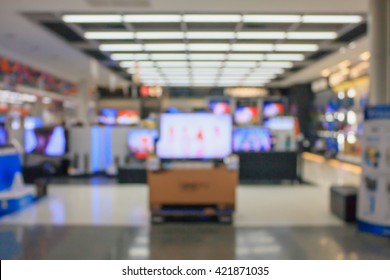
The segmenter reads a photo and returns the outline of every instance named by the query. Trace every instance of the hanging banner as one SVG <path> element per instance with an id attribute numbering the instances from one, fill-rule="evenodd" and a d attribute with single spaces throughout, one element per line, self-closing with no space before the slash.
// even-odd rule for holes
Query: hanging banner
<path id="1" fill-rule="evenodd" d="M 372 233 L 390 237 L 390 105 L 379 105 L 377 106 L 367 107 L 365 111 L 365 117 L 363 137 L 363 169 L 361 186 L 359 192 L 358 217 L 358 226 L 360 230 Z"/>
<path id="2" fill-rule="evenodd" d="M 50 74 L 46 73 L 12 60 L 0 55 L 0 82 L 3 82 L 4 86 L 4 89 L 10 90 L 14 90 L 18 85 L 28 86 L 48 91 L 62 94 L 67 95 L 74 95 L 78 93 L 78 88 L 76 84 L 60 79 Z"/>

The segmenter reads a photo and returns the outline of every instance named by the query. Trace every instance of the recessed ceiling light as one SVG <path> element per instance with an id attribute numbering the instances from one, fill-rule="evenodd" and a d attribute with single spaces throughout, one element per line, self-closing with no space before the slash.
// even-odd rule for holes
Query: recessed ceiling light
<path id="1" fill-rule="evenodd" d="M 185 36 L 184 32 L 136 32 L 136 37 L 139 39 L 147 40 L 148 39 L 152 40 L 163 39 L 183 39 L 186 37 Z"/>
<path id="2" fill-rule="evenodd" d="M 146 44 L 145 43 L 144 48 L 146 51 L 185 51 L 186 49 L 186 45 L 184 44 Z"/>
<path id="3" fill-rule="evenodd" d="M 233 53 L 228 55 L 228 60 L 232 60 L 247 61 L 257 61 L 265 59 L 263 54 L 239 54 Z"/>
<path id="4" fill-rule="evenodd" d="M 331 40 L 337 38 L 337 32 L 288 32 L 287 35 L 287 39 L 312 40 Z"/>
<path id="5" fill-rule="evenodd" d="M 246 77 L 246 79 L 251 80 L 268 80 L 276 78 L 278 76 L 275 74 L 255 74 L 251 73 L 250 75 Z"/>
<path id="6" fill-rule="evenodd" d="M 318 45 L 314 44 L 276 44 L 275 46 L 275 50 L 278 51 L 293 51 L 312 52 L 316 51 L 319 49 Z"/>
<path id="7" fill-rule="evenodd" d="M 306 16 L 302 16 L 302 22 L 305 23 L 357 23 L 362 22 L 363 18 L 362 16 L 354 15 L 304 15 Z"/>
<path id="8" fill-rule="evenodd" d="M 256 68 L 251 74 L 255 75 L 258 74 L 282 74 L 286 71 L 284 69 L 280 68 Z"/>
<path id="9" fill-rule="evenodd" d="M 143 50 L 143 46 L 140 44 L 103 44 L 99 46 L 99 49 L 102 51 L 141 51 Z"/>
<path id="10" fill-rule="evenodd" d="M 64 15 L 62 18 L 63 21 L 69 23 L 117 23 L 122 21 L 122 16 L 118 15 Z"/>
<path id="11" fill-rule="evenodd" d="M 230 45 L 228 44 L 188 44 L 188 50 L 191 51 L 229 51 L 230 49 Z"/>
<path id="12" fill-rule="evenodd" d="M 189 81 L 190 79 L 190 77 L 189 76 L 183 77 L 174 77 L 166 76 L 167 80 L 173 82 L 180 82 Z"/>
<path id="13" fill-rule="evenodd" d="M 112 32 L 109 31 L 105 32 L 86 32 L 84 33 L 84 37 L 87 39 L 96 40 L 109 40 L 113 39 L 120 40 L 129 39 L 133 39 L 134 37 L 134 32 Z"/>
<path id="14" fill-rule="evenodd" d="M 361 60 L 366 61 L 368 61 L 369 60 L 371 55 L 369 51 L 367 51 L 363 53 L 359 56 Z"/>
<path id="15" fill-rule="evenodd" d="M 135 71 L 141 75 L 146 76 L 159 76 L 160 74 L 156 68 L 150 68 L 146 69 L 138 69 L 138 71 Z M 128 73 L 135 73 L 134 69 L 130 68 L 129 70 L 128 68 Z"/>
<path id="16" fill-rule="evenodd" d="M 120 61 L 120 66 L 124 68 L 133 67 L 137 65 L 137 66 L 141 67 L 145 67 L 149 68 L 150 67 L 154 67 L 154 65 L 153 61 L 137 61 L 139 62 L 133 61 L 122 61 L 121 63 Z"/>
<path id="17" fill-rule="evenodd" d="M 159 61 L 157 62 L 156 62 L 158 67 L 186 67 L 188 66 L 188 62 L 186 61 Z"/>
<path id="18" fill-rule="evenodd" d="M 240 39 L 283 39 L 286 37 L 286 33 L 284 32 L 238 32 L 237 34 L 237 38 Z"/>
<path id="19" fill-rule="evenodd" d="M 180 60 L 182 61 L 187 59 L 187 55 L 185 54 L 151 54 L 151 59 L 154 60 Z"/>
<path id="20" fill-rule="evenodd" d="M 181 20 L 181 15 L 161 15 L 143 14 L 140 14 L 136 15 L 126 15 L 122 18 L 125 22 L 142 23 L 150 23 L 155 22 L 153 23 L 160 22 L 180 22 Z"/>
<path id="21" fill-rule="evenodd" d="M 256 62 L 248 61 L 228 61 L 226 62 L 225 63 L 225 67 L 250 67 L 248 68 L 254 67 L 256 66 Z"/>
<path id="22" fill-rule="evenodd" d="M 291 62 L 260 62 L 260 67 L 264 67 L 265 68 L 269 67 L 274 68 L 274 67 L 285 68 L 291 68 L 293 67 L 293 63 Z"/>
<path id="23" fill-rule="evenodd" d="M 241 21 L 241 15 L 221 15 L 207 14 L 209 15 L 201 14 L 189 14 L 183 16 L 183 21 L 186 22 L 203 22 L 207 23 L 220 22 L 231 22 L 235 23 Z"/>
<path id="24" fill-rule="evenodd" d="M 189 72 L 189 68 L 183 67 L 179 68 L 162 68 L 162 70 L 165 74 L 166 73 L 181 74 L 182 73 L 184 74 Z"/>
<path id="25" fill-rule="evenodd" d="M 199 60 L 203 61 L 212 60 L 221 61 L 225 59 L 225 54 L 190 54 L 189 56 L 190 60 Z"/>
<path id="26" fill-rule="evenodd" d="M 266 60 L 270 60 L 287 61 L 303 61 L 305 58 L 306 57 L 302 54 L 265 54 Z"/>
<path id="27" fill-rule="evenodd" d="M 189 39 L 234 39 L 235 37 L 235 33 L 233 32 L 187 32 L 186 37 Z"/>
<path id="28" fill-rule="evenodd" d="M 234 51 L 272 51 L 273 49 L 273 45 L 271 44 L 233 44 L 232 49 Z"/>
<path id="29" fill-rule="evenodd" d="M 148 60 L 148 54 L 144 53 L 115 53 L 110 56 L 110 58 L 113 60 L 118 60 L 116 61 L 125 60 L 132 60 L 137 61 L 144 60 Z"/>
<path id="30" fill-rule="evenodd" d="M 243 22 L 256 23 L 297 23 L 301 21 L 301 16 L 299 15 L 244 15 L 243 18 Z"/>
<path id="31" fill-rule="evenodd" d="M 222 62 L 220 61 L 192 61 L 191 64 L 192 67 L 220 67 L 222 66 Z"/>

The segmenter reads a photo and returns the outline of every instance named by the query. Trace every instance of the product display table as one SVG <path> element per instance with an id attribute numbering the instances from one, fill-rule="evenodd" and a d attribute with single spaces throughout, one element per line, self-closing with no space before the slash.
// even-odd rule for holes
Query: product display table
<path id="1" fill-rule="evenodd" d="M 235 208 L 236 193 L 236 189 L 238 182 L 238 170 L 228 170 L 224 164 L 208 168 L 198 168 L 192 169 L 187 167 L 180 169 L 178 166 L 173 169 L 166 169 L 154 171 L 147 171 L 147 176 L 149 188 L 149 198 L 152 217 L 159 216 L 216 216 L 228 219 L 230 218 Z"/>

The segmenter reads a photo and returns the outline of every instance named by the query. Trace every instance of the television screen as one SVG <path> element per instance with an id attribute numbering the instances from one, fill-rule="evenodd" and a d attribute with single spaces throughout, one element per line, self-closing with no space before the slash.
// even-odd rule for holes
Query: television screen
<path id="1" fill-rule="evenodd" d="M 30 117 L 26 117 L 24 123 L 24 128 L 27 129 L 32 129 L 39 128 L 43 126 L 43 122 L 42 118 L 33 116 L 28 116 Z"/>
<path id="2" fill-rule="evenodd" d="M 157 144 L 157 156 L 164 159 L 218 159 L 223 158 L 231 154 L 232 124 L 231 116 L 226 114 L 218 115 L 207 113 L 181 113 L 177 114 L 165 114 L 161 115 L 160 126 L 160 138 Z"/>
<path id="3" fill-rule="evenodd" d="M 154 143 L 158 136 L 157 130 L 147 129 L 135 129 L 128 132 L 128 144 L 130 155 L 138 159 L 145 159 L 150 155 L 154 153 Z"/>
<path id="4" fill-rule="evenodd" d="M 266 151 L 270 151 L 272 147 L 272 143 L 271 134 L 269 130 L 265 128 L 257 127 L 250 127 L 246 128 L 235 128 L 233 135 L 233 152 L 253 152 Z"/>
<path id="5" fill-rule="evenodd" d="M 271 130 L 294 130 L 295 126 L 294 117 L 286 116 L 284 117 L 276 117 L 268 120 L 264 122 L 265 127 L 266 127 Z"/>
<path id="6" fill-rule="evenodd" d="M 266 101 L 264 102 L 264 106 L 263 113 L 265 118 L 269 118 L 279 116 L 283 116 L 284 114 L 284 104 L 281 102 L 274 102 Z"/>
<path id="7" fill-rule="evenodd" d="M 67 139 L 66 130 L 60 126 L 49 128 L 43 128 L 25 131 L 25 152 L 28 154 L 38 154 L 48 156 L 61 156 L 67 153 Z"/>
<path id="8" fill-rule="evenodd" d="M 117 109 L 109 108 L 104 108 L 100 110 L 100 113 L 98 117 L 98 122 L 105 125 L 112 125 L 116 124 L 116 119 L 118 115 L 118 111 Z"/>
<path id="9" fill-rule="evenodd" d="M 209 103 L 209 110 L 215 114 L 230 114 L 231 109 L 230 106 L 230 100 L 226 99 L 227 100 L 210 100 Z"/>
<path id="10" fill-rule="evenodd" d="M 7 145 L 7 132 L 5 126 L 6 125 L 0 124 L 0 146 L 4 146 Z"/>
<path id="11" fill-rule="evenodd" d="M 234 114 L 234 120 L 237 125 L 244 125 L 257 124 L 259 121 L 259 112 L 258 107 L 254 106 L 242 106 L 244 107 L 239 106 L 241 107 L 236 107 Z"/>
<path id="12" fill-rule="evenodd" d="M 117 124 L 122 125 L 134 125 L 139 123 L 140 119 L 139 113 L 137 111 L 133 110 L 119 110 L 117 115 L 116 122 Z"/>

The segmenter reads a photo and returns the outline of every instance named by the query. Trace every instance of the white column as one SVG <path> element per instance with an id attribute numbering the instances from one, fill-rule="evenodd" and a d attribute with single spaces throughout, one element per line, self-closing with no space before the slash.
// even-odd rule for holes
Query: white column
<path id="1" fill-rule="evenodd" d="M 95 95 L 91 95 L 91 91 L 94 87 L 94 83 L 90 80 L 86 80 L 79 83 L 79 89 L 77 97 L 76 111 L 77 121 L 83 123 L 84 126 L 88 126 L 92 120 L 91 119 L 91 103 L 95 102 L 96 97 Z"/>
<path id="2" fill-rule="evenodd" d="M 379 104 L 390 103 L 390 89 L 388 80 L 390 76 L 389 51 L 390 23 L 390 0 L 370 0 L 369 5 L 369 16 L 368 25 L 370 44 L 371 59 L 370 64 L 370 90 L 369 101 L 371 105 Z"/>

